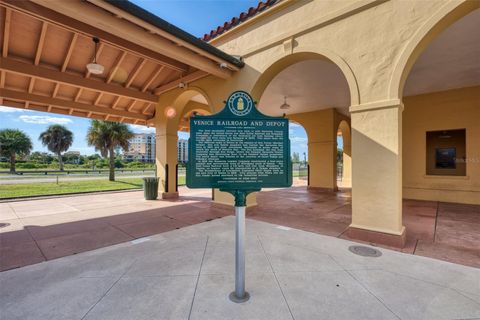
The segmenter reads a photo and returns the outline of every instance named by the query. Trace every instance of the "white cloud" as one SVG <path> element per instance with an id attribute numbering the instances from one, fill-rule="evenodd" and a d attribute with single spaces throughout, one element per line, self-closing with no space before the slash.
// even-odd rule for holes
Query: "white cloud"
<path id="1" fill-rule="evenodd" d="M 132 125 L 129 125 L 132 130 L 132 131 L 136 132 L 147 133 L 153 133 L 155 132 L 155 128 L 153 127 L 149 127 L 140 125 L 136 125 L 130 124 Z"/>
<path id="2" fill-rule="evenodd" d="M 23 112 L 24 110 L 16 108 L 3 106 L 0 106 L 0 112 L 3 113 L 10 113 Z"/>
<path id="3" fill-rule="evenodd" d="M 26 123 L 43 124 L 68 124 L 73 122 L 72 120 L 67 118 L 61 117 L 40 116 L 21 115 L 19 118 L 22 121 Z"/>
<path id="4" fill-rule="evenodd" d="M 302 126 L 298 124 L 293 122 L 289 122 L 289 126 L 292 128 L 300 128 L 304 129 L 303 128 Z"/>

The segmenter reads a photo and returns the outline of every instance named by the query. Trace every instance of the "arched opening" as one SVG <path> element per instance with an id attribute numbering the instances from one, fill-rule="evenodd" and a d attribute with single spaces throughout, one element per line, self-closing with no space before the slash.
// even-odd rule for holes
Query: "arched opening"
<path id="1" fill-rule="evenodd" d="M 337 134 L 340 123 L 345 135 L 349 135 L 349 108 L 352 103 L 358 103 L 358 92 L 354 78 L 348 67 L 339 57 L 331 58 L 318 53 L 306 52 L 289 55 L 280 59 L 267 68 L 253 87 L 252 95 L 259 100 L 258 109 L 266 115 L 288 117 L 291 123 L 290 132 L 292 151 L 300 145 L 307 149 L 292 156 L 301 164 L 307 162 L 307 172 L 294 172 L 294 184 L 292 188 L 263 191 L 257 197 L 258 206 L 251 215 L 261 220 L 336 236 L 340 236 L 351 222 L 350 192 L 337 194 Z M 305 135 L 300 139 L 294 130 L 302 128 Z M 299 176 L 307 174 L 307 183 Z"/>
<path id="2" fill-rule="evenodd" d="M 300 124 L 294 121 L 290 121 L 289 126 L 289 137 L 291 144 L 292 173 L 293 175 L 293 186 L 300 186 L 304 187 L 308 185 L 308 141 L 308 136 L 306 131 L 304 127 Z"/>
<path id="3" fill-rule="evenodd" d="M 350 126 L 347 120 L 341 120 L 338 126 L 337 135 L 337 159 L 336 166 L 337 185 L 338 189 L 342 190 L 346 190 L 351 189 L 351 172 L 352 164 L 351 141 L 351 135 Z"/>
<path id="4" fill-rule="evenodd" d="M 356 91 L 356 84 L 349 83 L 344 73 L 345 67 L 341 68 L 327 57 L 316 53 L 297 53 L 281 59 L 270 66 L 259 79 L 254 87 L 253 92 L 259 96 L 259 110 L 268 115 L 279 116 L 283 114 L 293 121 L 303 126 L 308 136 L 308 159 L 309 171 L 308 188 L 313 191 L 337 191 L 337 134 L 338 122 L 344 119 L 349 120 L 349 107 L 351 103 L 351 93 Z"/>
<path id="5" fill-rule="evenodd" d="M 186 175 L 185 164 L 188 160 L 188 141 L 190 128 L 189 127 L 190 118 L 196 114 L 204 115 L 211 114 L 212 110 L 210 101 L 207 95 L 200 89 L 192 87 L 184 90 L 176 97 L 171 104 L 160 110 L 164 112 L 164 122 L 157 123 L 157 167 L 159 170 L 158 175 L 161 179 L 164 191 L 163 198 L 175 198 L 180 195 L 199 196 L 206 198 L 211 198 L 211 191 L 207 190 L 191 190 L 186 187 Z"/>
<path id="6" fill-rule="evenodd" d="M 469 249 L 478 248 L 480 241 L 480 217 L 477 212 L 480 208 L 480 153 L 479 128 L 480 74 L 480 10 L 467 5 L 462 5 L 449 12 L 418 41 L 405 66 L 403 78 L 399 80 L 398 90 L 404 106 L 402 127 L 403 187 L 403 219 L 407 230 L 407 246 L 414 246 L 428 255 L 448 249 L 456 248 L 460 259 L 471 259 L 467 253 Z M 468 226 L 461 221 L 469 221 Z"/>

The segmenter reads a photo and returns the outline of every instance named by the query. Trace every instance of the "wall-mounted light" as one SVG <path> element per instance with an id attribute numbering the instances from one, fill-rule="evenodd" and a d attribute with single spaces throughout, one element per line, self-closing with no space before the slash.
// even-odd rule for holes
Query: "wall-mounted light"
<path id="1" fill-rule="evenodd" d="M 286 100 L 288 99 L 286 98 L 288 97 L 284 96 L 284 103 L 280 106 L 280 110 L 281 109 L 283 110 L 290 109 L 291 106 L 288 104 Z"/>
<path id="2" fill-rule="evenodd" d="M 98 44 L 100 40 L 97 38 L 96 37 L 92 38 L 93 43 L 94 41 L 95 46 L 94 51 L 94 55 L 92 63 L 87 64 L 86 67 L 89 72 L 93 74 L 102 74 L 104 71 L 104 66 L 100 64 L 98 64 L 96 60 L 97 56 Z"/>
<path id="3" fill-rule="evenodd" d="M 176 112 L 175 108 L 174 108 L 170 106 L 166 108 L 164 112 L 165 116 L 169 119 L 171 119 L 175 117 L 176 116 Z"/>

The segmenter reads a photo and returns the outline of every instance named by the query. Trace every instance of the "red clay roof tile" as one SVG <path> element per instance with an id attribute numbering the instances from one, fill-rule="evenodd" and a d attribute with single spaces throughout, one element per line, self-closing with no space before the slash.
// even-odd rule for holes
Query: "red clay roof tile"
<path id="1" fill-rule="evenodd" d="M 203 36 L 202 40 L 207 41 L 211 40 L 217 36 L 229 30 L 243 22 L 251 18 L 257 14 L 269 8 L 282 0 L 267 0 L 265 1 L 260 1 L 256 7 L 250 7 L 247 12 L 243 12 L 237 17 L 232 17 L 231 21 L 227 21 L 221 26 L 219 26 L 215 29 L 213 29 L 208 33 Z"/>

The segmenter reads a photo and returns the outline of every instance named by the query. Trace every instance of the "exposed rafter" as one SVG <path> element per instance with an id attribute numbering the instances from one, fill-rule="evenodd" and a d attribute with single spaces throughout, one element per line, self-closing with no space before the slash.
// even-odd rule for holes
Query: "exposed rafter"
<path id="1" fill-rule="evenodd" d="M 76 43 L 78 36 L 78 34 L 77 33 L 73 33 L 71 41 L 65 57 L 61 68 L 61 72 L 65 72 L 66 71 Z"/>
<path id="2" fill-rule="evenodd" d="M 117 58 L 116 62 L 114 64 L 111 69 L 110 73 L 107 78 L 106 81 L 106 83 L 110 83 L 113 79 L 119 67 L 123 61 L 126 56 L 127 53 L 124 51 L 122 51 Z"/>
<path id="3" fill-rule="evenodd" d="M 7 58 L 8 54 L 9 41 L 10 31 L 11 15 L 12 13 L 10 9 L 6 8 L 5 11 L 4 31 L 3 39 L 2 52 L 2 56 Z"/>
<path id="4" fill-rule="evenodd" d="M 146 63 L 146 59 L 141 58 L 139 61 L 132 72 L 130 73 L 129 77 L 125 83 L 125 87 L 127 88 L 131 86 L 132 83 L 142 68 L 145 64 Z"/>
<path id="5" fill-rule="evenodd" d="M 56 106 L 68 109 L 75 109 L 83 111 L 101 114 L 109 114 L 117 116 L 122 117 L 141 120 L 147 120 L 148 116 L 138 113 L 134 113 L 121 110 L 102 107 L 94 106 L 87 104 L 55 98 L 34 94 L 21 92 L 13 90 L 6 89 L 2 89 L 2 97 L 5 99 L 17 101 L 27 101 L 37 103 L 35 104 L 48 105 L 51 111 L 51 106 Z"/>
<path id="6" fill-rule="evenodd" d="M 156 70 L 152 72 L 152 73 L 144 84 L 143 84 L 141 92 L 146 92 L 148 88 L 149 88 L 152 83 L 158 76 L 163 69 L 165 67 L 161 66 L 158 66 Z"/>
<path id="7" fill-rule="evenodd" d="M 28 64 L 7 58 L 0 58 L 0 69 L 10 72 L 46 80 L 74 86 L 79 88 L 86 89 L 98 92 L 102 91 L 109 94 L 123 96 L 128 98 L 132 98 L 147 102 L 156 102 L 158 98 L 151 94 L 127 88 L 112 84 L 108 84 L 95 80 L 87 79 L 67 73 L 63 73 L 58 71 L 38 66 Z"/>
<path id="8" fill-rule="evenodd" d="M 46 32 L 47 32 L 48 24 L 45 22 L 43 22 L 41 31 L 38 42 L 36 52 L 34 61 L 34 65 L 39 65 L 42 53 L 45 40 Z"/>

